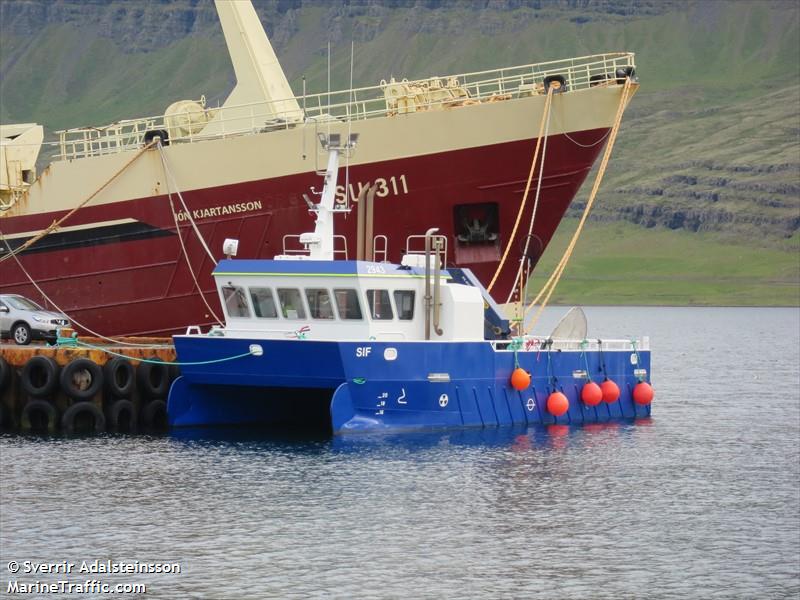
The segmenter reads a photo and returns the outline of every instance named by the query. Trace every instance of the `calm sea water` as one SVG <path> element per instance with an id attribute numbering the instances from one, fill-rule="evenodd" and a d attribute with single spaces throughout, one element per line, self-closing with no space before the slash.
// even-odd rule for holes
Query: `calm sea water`
<path id="1" fill-rule="evenodd" d="M 270 437 L 260 434 L 62 439 L 0 436 L 0 597 L 7 597 L 9 579 L 27 583 L 60 581 L 146 584 L 149 598 L 798 598 L 800 590 L 800 314 L 796 309 L 587 308 L 592 337 L 651 336 L 656 397 L 650 422 L 576 428 L 500 429 L 424 434 L 311 439 Z M 180 563 L 180 574 L 68 575 L 9 574 L 9 561 L 81 563 L 106 560 Z M 546 315 L 545 331 L 564 311 L 555 308 Z"/>

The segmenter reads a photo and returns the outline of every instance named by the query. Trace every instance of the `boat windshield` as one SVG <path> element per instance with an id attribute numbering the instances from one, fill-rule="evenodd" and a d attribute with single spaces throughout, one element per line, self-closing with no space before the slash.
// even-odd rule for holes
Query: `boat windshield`
<path id="1" fill-rule="evenodd" d="M 38 305 L 34 302 L 24 297 L 20 296 L 10 296 L 5 298 L 5 301 L 15 309 L 32 311 L 41 310 L 45 310 Z"/>

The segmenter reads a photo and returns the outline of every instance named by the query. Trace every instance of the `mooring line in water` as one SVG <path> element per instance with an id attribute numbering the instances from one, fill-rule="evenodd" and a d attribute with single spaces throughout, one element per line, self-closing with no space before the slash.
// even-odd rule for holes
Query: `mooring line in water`
<path id="1" fill-rule="evenodd" d="M 539 319 L 559 281 L 573 252 L 597 195 L 601 183 L 621 124 L 623 114 L 626 107 L 632 83 L 630 77 L 626 77 L 620 98 L 620 102 L 601 164 L 596 177 L 587 203 L 576 230 L 573 235 L 568 246 L 550 277 L 525 312 L 526 316 L 544 295 L 542 302 L 525 331 L 526 334 L 532 329 Z"/>

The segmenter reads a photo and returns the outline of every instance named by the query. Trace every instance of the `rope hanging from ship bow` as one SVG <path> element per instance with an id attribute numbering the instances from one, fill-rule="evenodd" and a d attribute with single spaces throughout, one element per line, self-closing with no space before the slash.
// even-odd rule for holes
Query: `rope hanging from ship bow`
<path id="1" fill-rule="evenodd" d="M 82 208 L 92 200 L 146 151 L 154 145 L 155 141 L 147 144 L 142 148 L 120 169 L 116 172 L 99 188 L 85 200 L 62 217 L 37 234 L 26 242 L 4 256 L 0 257 L 0 262 L 12 257 L 22 252 L 43 238 L 57 230 L 61 224 Z M 1 230 L 0 232 L 0 238 L 6 239 Z"/>
<path id="2" fill-rule="evenodd" d="M 539 165 L 539 171 L 533 209 L 529 223 L 528 233 L 525 239 L 525 244 L 519 261 L 519 265 L 515 279 L 515 285 L 519 284 L 520 288 L 528 283 L 523 281 L 525 280 L 524 267 L 525 263 L 530 261 L 528 254 L 531 240 L 533 236 L 533 229 L 537 214 L 542 186 L 543 175 L 547 149 L 550 124 L 550 117 L 552 113 L 552 103 L 547 117 L 542 147 L 542 154 L 541 161 Z M 512 285 L 505 303 L 510 303 L 513 296 L 514 288 Z M 520 302 L 528 296 L 521 291 L 519 296 Z M 552 93 L 552 87 L 548 92 L 548 94 Z"/>
<path id="3" fill-rule="evenodd" d="M 176 233 L 185 259 L 196 289 L 201 299 L 208 310 L 213 317 L 220 326 L 224 326 L 223 322 L 215 312 L 206 299 L 190 261 L 179 225 L 177 214 L 173 204 L 170 179 L 174 185 L 175 181 L 168 167 L 165 155 L 160 141 L 158 147 L 167 185 L 168 198 L 174 222 Z M 211 253 L 188 209 L 176 184 L 176 191 L 185 212 L 188 217 L 197 236 L 201 244 L 211 259 L 212 263 L 216 265 L 218 263 Z"/>
<path id="4" fill-rule="evenodd" d="M 629 97 L 632 81 L 627 77 L 621 93 L 620 101 L 606 148 L 588 200 L 576 230 L 573 235 L 568 246 L 555 269 L 549 278 L 525 312 L 526 316 L 544 295 L 544 299 L 531 320 L 530 324 L 526 327 L 525 332 L 531 331 L 539 319 L 559 281 L 567 265 L 593 205 L 607 166 L 620 126 L 622 118 Z"/>
<path id="5" fill-rule="evenodd" d="M 208 247 L 193 218 L 188 208 L 176 183 L 174 176 L 169 168 L 163 148 L 159 141 L 158 146 L 163 168 L 167 179 L 167 189 L 172 207 L 171 196 L 171 187 L 174 187 L 183 209 L 198 239 L 206 253 L 209 257 L 213 264 L 217 265 L 217 261 Z M 173 216 L 175 216 L 174 206 L 173 208 Z M 171 180 L 172 185 L 169 184 Z"/>
<path id="6" fill-rule="evenodd" d="M 509 238 L 504 252 L 498 265 L 495 273 L 487 288 L 490 293 L 494 285 L 502 270 L 517 232 L 522 217 L 529 193 L 536 165 L 538 161 L 539 150 L 544 136 L 545 124 L 549 121 L 549 117 L 553 95 L 553 89 L 552 85 L 548 90 L 534 153 L 525 189 L 516 220 Z M 541 185 L 541 170 L 540 168 L 539 189 Z M 538 188 L 537 190 L 537 202 L 538 200 Z"/>

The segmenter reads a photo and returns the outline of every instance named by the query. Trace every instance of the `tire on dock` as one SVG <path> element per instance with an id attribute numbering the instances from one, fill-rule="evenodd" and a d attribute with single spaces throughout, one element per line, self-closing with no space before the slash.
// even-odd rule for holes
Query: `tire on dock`
<path id="1" fill-rule="evenodd" d="M 76 400 L 90 400 L 102 389 L 104 380 L 103 371 L 100 366 L 90 359 L 86 358 L 78 358 L 73 360 L 62 369 L 60 377 L 61 390 L 68 396 Z"/>
<path id="2" fill-rule="evenodd" d="M 137 414 L 133 403 L 127 399 L 116 399 L 106 410 L 106 431 L 114 433 L 136 433 L 138 424 Z"/>
<path id="3" fill-rule="evenodd" d="M 122 357 L 113 357 L 104 365 L 103 369 L 106 386 L 107 391 L 114 397 L 119 398 L 127 398 L 131 396 L 135 387 L 135 370 L 130 360 Z"/>
<path id="4" fill-rule="evenodd" d="M 58 389 L 60 368 L 54 359 L 48 356 L 37 355 L 30 358 L 23 367 L 21 374 L 21 384 L 23 389 L 30 397 L 38 399 L 45 398 L 53 394 Z"/>
<path id="5" fill-rule="evenodd" d="M 102 412 L 94 403 L 82 401 L 77 401 L 64 412 L 61 421 L 62 431 L 67 434 L 84 433 L 101 433 L 105 431 L 105 418 Z"/>
<path id="6" fill-rule="evenodd" d="M 4 358 L 0 355 L 0 395 L 10 383 L 12 375 L 12 368 Z"/>
<path id="7" fill-rule="evenodd" d="M 168 429 L 167 406 L 166 401 L 159 399 L 151 400 L 148 404 L 144 406 L 141 412 L 141 422 L 143 430 L 149 432 L 166 432 Z"/>
<path id="8" fill-rule="evenodd" d="M 56 433 L 58 426 L 58 412 L 55 406 L 51 403 L 45 400 L 39 399 L 31 399 L 25 405 L 22 411 L 20 422 L 20 428 L 23 433 L 47 433 L 51 434 Z"/>
<path id="9" fill-rule="evenodd" d="M 142 396 L 149 399 L 160 399 L 165 397 L 169 390 L 170 380 L 169 363 L 161 362 L 155 357 L 151 357 L 149 360 L 156 362 L 141 362 L 136 371 L 136 379 L 137 387 Z"/>

